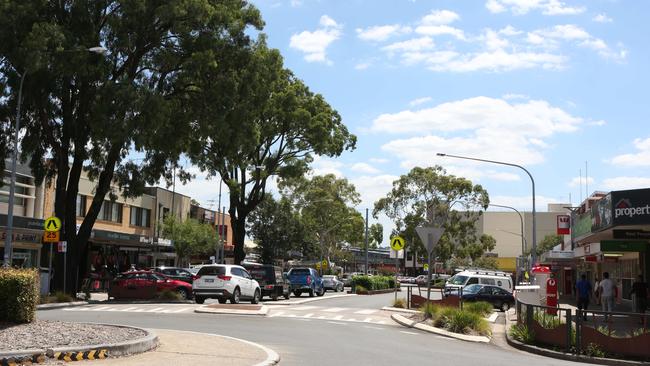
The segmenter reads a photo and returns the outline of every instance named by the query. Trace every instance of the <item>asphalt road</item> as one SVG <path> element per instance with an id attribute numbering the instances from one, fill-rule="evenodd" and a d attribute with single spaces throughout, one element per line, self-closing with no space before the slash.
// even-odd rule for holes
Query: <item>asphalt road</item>
<path id="1" fill-rule="evenodd" d="M 69 309 L 40 311 L 36 314 L 40 319 L 121 324 L 150 328 L 185 330 L 226 335 L 245 339 L 260 343 L 274 349 L 282 358 L 280 365 L 311 365 L 315 366 L 350 365 L 394 366 L 399 365 L 490 365 L 499 366 L 576 365 L 576 363 L 556 360 L 512 350 L 505 350 L 493 345 L 475 344 L 442 337 L 399 326 L 395 324 L 381 325 L 298 318 L 237 316 L 190 313 L 172 313 L 163 315 L 151 313 L 107 312 L 76 311 Z M 319 307 L 378 308 L 391 304 L 394 294 L 358 296 L 318 301 Z"/>

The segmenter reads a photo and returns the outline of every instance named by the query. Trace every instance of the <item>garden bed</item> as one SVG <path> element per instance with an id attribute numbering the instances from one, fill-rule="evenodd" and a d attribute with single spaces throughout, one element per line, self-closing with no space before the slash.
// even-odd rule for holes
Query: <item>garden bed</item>
<path id="1" fill-rule="evenodd" d="M 476 303 L 468 303 L 462 310 L 457 308 L 427 304 L 420 308 L 420 312 L 407 316 L 410 320 L 433 327 L 446 330 L 453 333 L 475 336 L 491 336 L 491 327 L 485 317 L 490 315 L 493 311 L 492 305 L 484 302 L 478 302 Z"/>

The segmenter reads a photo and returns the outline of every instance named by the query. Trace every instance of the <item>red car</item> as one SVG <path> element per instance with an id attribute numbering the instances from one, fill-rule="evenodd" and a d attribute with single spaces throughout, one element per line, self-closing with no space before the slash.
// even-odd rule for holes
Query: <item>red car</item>
<path id="1" fill-rule="evenodd" d="M 189 299 L 192 293 L 192 285 L 182 281 L 172 279 L 162 274 L 149 271 L 133 271 L 123 273 L 117 276 L 112 282 L 108 292 L 108 297 L 118 299 L 151 299 L 156 297 L 158 293 L 165 290 L 176 291 L 182 299 Z"/>

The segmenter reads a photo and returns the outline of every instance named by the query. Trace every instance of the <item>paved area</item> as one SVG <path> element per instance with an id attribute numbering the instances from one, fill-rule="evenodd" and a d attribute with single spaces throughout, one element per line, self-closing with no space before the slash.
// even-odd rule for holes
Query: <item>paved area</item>
<path id="1" fill-rule="evenodd" d="M 246 366 L 255 365 L 265 361 L 270 356 L 264 349 L 243 341 L 228 337 L 224 337 L 202 333 L 168 330 L 152 329 L 159 336 L 160 346 L 154 351 L 128 357 L 100 360 L 75 362 L 74 365 L 117 366 L 132 366 L 147 365 L 168 366 L 191 365 L 195 366 L 210 365 Z"/>
<path id="2" fill-rule="evenodd" d="M 321 306 L 309 305 L 287 306 L 270 306 L 270 311 L 268 317 L 276 317 L 295 318 L 305 320 L 316 320 L 336 322 L 356 322 L 383 325 L 393 325 L 389 312 L 376 309 L 353 308 L 333 306 Z"/>

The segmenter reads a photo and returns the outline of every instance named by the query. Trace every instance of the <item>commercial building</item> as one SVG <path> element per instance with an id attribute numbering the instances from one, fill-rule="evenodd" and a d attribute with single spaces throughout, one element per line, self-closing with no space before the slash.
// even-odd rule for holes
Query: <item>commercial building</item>
<path id="1" fill-rule="evenodd" d="M 205 208 L 192 204 L 190 207 L 190 212 L 189 217 L 197 220 L 202 223 L 211 225 L 214 228 L 218 238 L 222 241 L 224 248 L 223 253 L 227 263 L 234 263 L 234 256 L 233 233 L 229 215 L 224 213 Z M 194 263 L 204 263 L 210 260 L 209 256 L 197 256 L 190 259 Z M 219 259 L 217 253 L 211 255 L 214 255 L 218 261 Z"/>

